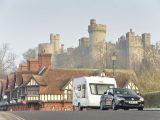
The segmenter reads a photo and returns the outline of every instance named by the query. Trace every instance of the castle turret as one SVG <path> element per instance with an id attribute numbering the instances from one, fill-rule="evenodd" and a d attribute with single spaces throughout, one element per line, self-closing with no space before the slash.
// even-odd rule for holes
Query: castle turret
<path id="1" fill-rule="evenodd" d="M 38 54 L 42 53 L 51 54 L 52 54 L 52 48 L 50 44 L 48 43 L 40 43 L 38 46 Z"/>
<path id="2" fill-rule="evenodd" d="M 90 44 L 90 61 L 91 65 L 89 65 L 93 68 L 96 68 L 100 66 L 102 67 L 103 62 L 104 60 L 104 56 L 106 52 L 106 46 L 105 42 L 106 34 L 106 25 L 100 24 L 96 24 L 96 20 L 95 19 L 91 19 L 90 21 L 90 25 L 88 27 L 89 36 Z"/>
<path id="3" fill-rule="evenodd" d="M 142 40 L 144 49 L 146 49 L 147 46 L 148 48 L 151 44 L 151 37 L 150 33 L 143 33 L 142 36 Z"/>
<path id="4" fill-rule="evenodd" d="M 134 34 L 136 33 L 131 30 L 133 29 L 130 29 L 130 32 L 126 33 L 127 47 L 127 56 L 126 54 L 127 58 L 127 62 L 126 65 L 127 63 L 127 68 L 134 69 L 134 70 L 138 70 L 141 62 L 142 62 L 143 56 L 143 52 L 144 52 L 142 43 L 142 39 L 141 36 L 137 35 Z"/>
<path id="5" fill-rule="evenodd" d="M 80 39 L 79 40 L 79 47 L 81 48 L 85 48 L 89 47 L 89 38 L 85 37 L 84 37 Z"/>
<path id="6" fill-rule="evenodd" d="M 50 40 L 52 47 L 54 56 L 55 55 L 60 53 L 60 35 L 59 34 L 53 35 L 55 34 L 50 34 Z"/>

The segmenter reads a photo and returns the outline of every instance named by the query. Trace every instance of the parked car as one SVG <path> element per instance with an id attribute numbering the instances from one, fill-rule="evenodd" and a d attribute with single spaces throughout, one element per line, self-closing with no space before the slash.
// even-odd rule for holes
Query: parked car
<path id="1" fill-rule="evenodd" d="M 112 108 L 113 110 L 122 109 L 126 110 L 130 109 L 134 109 L 143 110 L 144 104 L 144 98 L 141 96 L 136 94 L 133 90 L 124 88 L 112 88 L 110 89 L 109 89 L 105 92 L 104 93 L 101 97 L 100 100 L 100 109 L 102 110 Z"/>

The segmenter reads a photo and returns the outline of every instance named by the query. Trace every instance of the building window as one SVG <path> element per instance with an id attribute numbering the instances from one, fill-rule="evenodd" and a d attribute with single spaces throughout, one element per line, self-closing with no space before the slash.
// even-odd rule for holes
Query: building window
<path id="1" fill-rule="evenodd" d="M 61 100 L 63 100 L 64 99 L 62 94 L 61 96 Z"/>
<path id="2" fill-rule="evenodd" d="M 42 95 L 42 101 L 46 100 L 45 99 L 44 95 Z"/>
<path id="3" fill-rule="evenodd" d="M 51 100 L 54 100 L 54 95 L 51 95 Z"/>
<path id="4" fill-rule="evenodd" d="M 27 89 L 27 95 L 39 95 L 39 87 L 37 86 L 28 86 Z"/>
<path id="5" fill-rule="evenodd" d="M 48 100 L 48 95 L 45 95 L 45 100 Z"/>
<path id="6" fill-rule="evenodd" d="M 67 100 L 71 101 L 72 99 L 72 94 L 71 90 L 68 90 L 67 97 L 68 95 Z"/>
<path id="7" fill-rule="evenodd" d="M 64 100 L 67 100 L 67 90 L 65 90 L 64 93 Z"/>
<path id="8" fill-rule="evenodd" d="M 51 95 L 48 95 L 48 100 L 51 100 Z"/>
<path id="9" fill-rule="evenodd" d="M 60 100 L 60 95 L 58 95 L 58 100 Z"/>
<path id="10" fill-rule="evenodd" d="M 57 95 L 55 95 L 55 100 L 57 100 Z"/>

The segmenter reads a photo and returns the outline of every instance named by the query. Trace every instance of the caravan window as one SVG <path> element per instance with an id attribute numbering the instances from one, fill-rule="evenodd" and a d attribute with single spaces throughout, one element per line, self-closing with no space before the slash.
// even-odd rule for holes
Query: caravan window
<path id="1" fill-rule="evenodd" d="M 113 88 L 115 86 L 111 84 L 96 84 L 92 83 L 91 82 L 90 87 L 91 94 L 97 95 L 101 95 L 107 90 L 110 88 Z"/>
<path id="2" fill-rule="evenodd" d="M 82 89 L 86 89 L 86 85 L 84 83 L 82 86 Z"/>
<path id="3" fill-rule="evenodd" d="M 80 91 L 81 91 L 81 85 L 77 85 L 77 90 Z"/>
<path id="4" fill-rule="evenodd" d="M 91 95 L 92 94 L 96 94 L 97 93 L 96 90 L 96 85 L 94 84 L 90 84 Z"/>

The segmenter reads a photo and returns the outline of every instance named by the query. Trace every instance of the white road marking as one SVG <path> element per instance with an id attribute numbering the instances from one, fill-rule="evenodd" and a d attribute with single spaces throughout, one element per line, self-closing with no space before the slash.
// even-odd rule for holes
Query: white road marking
<path id="1" fill-rule="evenodd" d="M 15 118 L 17 120 L 25 120 L 25 119 L 18 116 L 14 114 L 5 112 L 1 112 L 3 115 L 8 116 L 12 118 Z M 6 118 L 5 119 L 3 118 L 1 119 L 0 120 L 5 120 Z M 7 118 L 7 120 L 8 120 L 8 119 Z"/>

